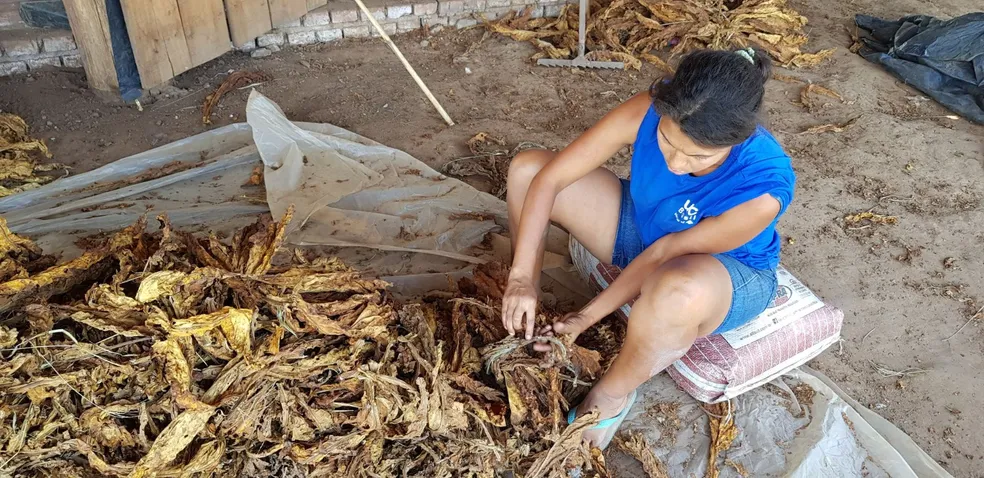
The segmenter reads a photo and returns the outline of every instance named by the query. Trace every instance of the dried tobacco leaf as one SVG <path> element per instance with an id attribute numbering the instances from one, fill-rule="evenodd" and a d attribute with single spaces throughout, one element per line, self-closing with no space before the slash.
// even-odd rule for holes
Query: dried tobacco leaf
<path id="1" fill-rule="evenodd" d="M 65 293 L 81 283 L 97 279 L 109 271 L 119 252 L 134 247 L 141 239 L 146 226 L 144 221 L 140 220 L 134 225 L 119 232 L 104 245 L 98 249 L 87 251 L 77 258 L 65 264 L 52 267 L 26 278 L 10 280 L 0 285 L 0 312 L 5 312 L 28 301 L 40 301 L 57 294 Z"/>
<path id="2" fill-rule="evenodd" d="M 164 428 L 147 453 L 137 464 L 130 477 L 135 478 L 149 477 L 153 476 L 176 458 L 204 428 L 215 412 L 215 407 L 206 406 L 198 409 L 190 409 L 183 412 L 176 417 Z"/>
<path id="3" fill-rule="evenodd" d="M 703 409 L 708 416 L 711 441 L 710 445 L 706 478 L 718 478 L 720 473 L 718 465 L 718 459 L 721 454 L 729 449 L 738 435 L 739 431 L 735 423 L 734 407 L 731 401 L 705 405 Z"/>
<path id="4" fill-rule="evenodd" d="M 237 71 L 227 76 L 226 78 L 215 91 L 207 96 L 202 106 L 202 120 L 204 125 L 211 125 L 211 119 L 212 111 L 224 95 L 235 89 L 246 87 L 252 84 L 268 81 L 272 78 L 264 72 L 256 71 Z"/>
<path id="5" fill-rule="evenodd" d="M 669 478 L 669 475 L 664 465 L 653 453 L 650 445 L 645 438 L 639 433 L 631 433 L 626 437 L 624 434 L 616 435 L 614 442 L 619 448 L 640 462 L 649 478 Z"/>
<path id="6" fill-rule="evenodd" d="M 42 140 L 31 138 L 29 134 L 29 128 L 26 122 L 19 116 L 6 113 L 0 113 L 0 197 L 4 197 L 20 192 L 36 188 L 55 179 L 54 176 L 37 174 L 60 169 L 67 169 L 67 167 L 58 163 L 42 164 L 38 163 L 39 159 L 50 159 L 51 155 L 47 147 Z"/>
<path id="7" fill-rule="evenodd" d="M 588 52 L 593 59 L 622 61 L 632 68 L 639 68 L 643 59 L 667 71 L 673 71 L 654 54 L 668 47 L 672 57 L 698 49 L 718 49 L 743 48 L 753 45 L 760 47 L 786 67 L 808 67 L 817 65 L 831 56 L 835 50 L 825 50 L 815 53 L 803 53 L 800 48 L 808 41 L 804 29 L 807 19 L 786 5 L 786 0 L 744 0 L 730 7 L 720 0 L 700 0 L 684 2 L 602 0 L 592 5 L 593 10 L 589 16 L 586 31 Z M 531 42 L 539 51 L 533 58 L 568 58 L 577 50 L 577 5 L 567 5 L 555 20 L 545 19 L 530 20 L 528 14 L 520 17 L 509 15 L 499 20 L 483 23 L 488 31 L 505 35 L 516 40 Z"/>
<path id="8" fill-rule="evenodd" d="M 860 116 L 851 119 L 843 123 L 830 123 L 813 126 L 798 134 L 817 134 L 830 132 L 839 133 L 844 131 L 854 125 L 860 117 Z"/>
<path id="9" fill-rule="evenodd" d="M 0 421 L 0 440 L 24 458 L 7 462 L 5 469 L 19 475 L 57 470 L 82 475 L 178 477 L 213 473 L 219 476 L 268 475 L 287 465 L 295 476 L 337 476 L 361 469 L 369 476 L 495 476 L 495 469 L 556 475 L 580 468 L 588 476 L 608 476 L 602 457 L 581 445 L 576 428 L 566 427 L 562 411 L 585 390 L 584 380 L 600 372 L 599 353 L 574 345 L 568 338 L 552 339 L 558 349 L 545 357 L 532 353 L 527 344 L 507 338 L 494 316 L 508 270 L 497 264 L 477 272 L 471 297 L 398 307 L 385 295 L 386 283 L 365 278 L 331 257 L 272 268 L 272 257 L 280 246 L 287 221 L 262 220 L 234 234 L 230 243 L 171 230 L 166 217 L 161 217 L 162 231 L 151 236 L 140 223 L 86 254 L 101 264 L 98 273 L 57 273 L 72 292 L 51 293 L 45 305 L 10 302 L 7 312 L 14 320 L 0 328 L 0 343 L 13 349 L 0 368 L 0 410 L 16 412 L 17 426 Z M 485 372 L 479 350 L 495 352 L 494 377 Z M 25 277 L 31 281 L 67 269 L 64 265 Z M 618 347 L 596 337 L 592 343 L 607 351 Z M 519 410 L 515 426 L 506 419 Z"/>

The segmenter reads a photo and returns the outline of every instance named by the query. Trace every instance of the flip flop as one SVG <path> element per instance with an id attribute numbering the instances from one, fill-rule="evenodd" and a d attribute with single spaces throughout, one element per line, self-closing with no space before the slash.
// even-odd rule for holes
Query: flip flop
<path id="1" fill-rule="evenodd" d="M 603 450 L 608 446 L 614 437 L 618 429 L 624 420 L 637 399 L 637 392 L 633 390 L 628 397 L 625 405 L 621 412 L 614 417 L 602 420 L 598 424 L 591 428 L 591 430 L 608 428 L 609 430 L 602 438 L 597 447 Z M 573 423 L 576 418 L 576 414 L 577 406 L 570 408 L 567 420 L 569 424 Z"/>

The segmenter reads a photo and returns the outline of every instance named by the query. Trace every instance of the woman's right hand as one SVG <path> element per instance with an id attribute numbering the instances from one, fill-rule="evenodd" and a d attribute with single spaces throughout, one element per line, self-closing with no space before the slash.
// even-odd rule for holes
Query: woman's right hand
<path id="1" fill-rule="evenodd" d="M 573 336 L 574 340 L 585 330 L 597 322 L 591 319 L 582 312 L 576 312 L 565 315 L 563 319 L 552 324 L 544 326 L 537 334 L 543 336 L 569 335 Z M 541 352 L 549 352 L 552 348 L 551 344 L 546 342 L 540 342 L 533 345 L 534 350 Z"/>
<path id="2" fill-rule="evenodd" d="M 503 297 L 502 316 L 503 325 L 510 335 L 525 331 L 526 340 L 533 339 L 535 317 L 538 299 L 537 291 L 532 279 L 511 274 Z"/>

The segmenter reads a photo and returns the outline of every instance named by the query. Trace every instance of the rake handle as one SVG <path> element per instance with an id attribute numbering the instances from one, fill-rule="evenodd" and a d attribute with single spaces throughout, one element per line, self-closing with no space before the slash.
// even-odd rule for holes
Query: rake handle
<path id="1" fill-rule="evenodd" d="M 579 35 L 578 56 L 583 58 L 586 48 L 586 25 L 587 11 L 589 7 L 589 0 L 580 0 L 579 11 Z"/>

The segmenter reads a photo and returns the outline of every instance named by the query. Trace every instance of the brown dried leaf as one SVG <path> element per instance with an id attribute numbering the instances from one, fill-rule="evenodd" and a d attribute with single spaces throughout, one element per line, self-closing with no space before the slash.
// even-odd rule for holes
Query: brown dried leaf
<path id="1" fill-rule="evenodd" d="M 792 76 L 777 73 L 773 73 L 772 78 L 776 80 L 788 83 L 797 83 L 801 84 L 806 83 L 806 81 Z"/>
<path id="2" fill-rule="evenodd" d="M 813 110 L 816 106 L 813 102 L 810 96 L 811 93 L 823 95 L 840 100 L 842 102 L 844 101 L 843 97 L 835 91 L 821 86 L 810 83 L 803 87 L 800 93 L 800 104 L 808 109 Z"/>
<path id="3" fill-rule="evenodd" d="M 870 211 L 862 212 L 848 215 L 844 217 L 845 224 L 849 226 L 858 226 L 864 223 L 870 224 L 887 225 L 896 225 L 899 219 L 895 216 L 890 216 L 878 214 Z"/>
<path id="4" fill-rule="evenodd" d="M 641 463 L 646 474 L 651 478 L 669 478 L 669 475 L 664 465 L 653 453 L 650 445 L 645 438 L 639 433 L 630 433 L 627 438 L 624 434 L 616 435 L 614 442 L 619 448 L 637 460 Z"/>
<path id="5" fill-rule="evenodd" d="M 226 78 L 214 92 L 207 96 L 202 106 L 202 120 L 204 125 L 211 125 L 211 119 L 212 111 L 224 95 L 235 89 L 243 88 L 252 84 L 269 81 L 271 77 L 265 73 L 258 71 L 238 71 L 227 76 Z"/>
<path id="6" fill-rule="evenodd" d="M 671 45 L 673 56 L 697 49 L 709 48 L 716 49 L 744 48 L 751 44 L 757 45 L 786 66 L 812 66 L 830 56 L 832 50 L 806 55 L 799 49 L 808 41 L 804 31 L 807 19 L 787 6 L 785 0 L 747 0 L 731 10 L 722 1 L 672 2 L 645 0 L 636 3 L 625 0 L 602 0 L 592 5 L 594 9 L 588 17 L 586 36 L 589 53 L 614 52 L 630 54 L 637 59 Z M 541 19 L 530 21 L 528 16 L 520 19 L 512 16 L 484 24 L 490 32 L 500 33 L 522 41 L 530 41 L 540 50 L 533 58 L 568 58 L 577 47 L 577 7 L 570 4 L 555 21 Z M 635 65 L 634 61 L 623 60 L 628 64 Z"/>
<path id="7" fill-rule="evenodd" d="M 702 407 L 708 416 L 711 441 L 708 458 L 708 466 L 706 478 L 718 478 L 720 473 L 718 465 L 718 458 L 721 454 L 729 449 L 738 435 L 739 431 L 735 423 L 734 405 L 729 401 L 713 404 L 709 404 Z"/>
<path id="8" fill-rule="evenodd" d="M 860 117 L 859 116 L 842 123 L 830 123 L 813 126 L 798 134 L 817 134 L 830 132 L 839 133 L 844 131 L 854 125 Z"/>

